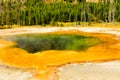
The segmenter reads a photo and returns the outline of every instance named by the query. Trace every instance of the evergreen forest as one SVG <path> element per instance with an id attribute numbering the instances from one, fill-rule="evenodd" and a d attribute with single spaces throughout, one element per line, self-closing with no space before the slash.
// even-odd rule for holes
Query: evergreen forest
<path id="1" fill-rule="evenodd" d="M 73 3 L 72 0 L 61 1 L 59 2 L 45 3 L 45 1 L 39 0 L 4 0 L 0 0 L 0 24 L 1 26 L 6 25 L 19 25 L 23 26 L 34 25 L 43 25 L 50 24 L 56 22 L 91 22 L 97 22 L 99 23 L 104 22 L 108 23 L 109 22 L 120 22 L 120 0 L 115 0 L 112 2 L 109 0 L 99 1 L 98 3 L 92 2 L 87 2 L 83 0 L 77 0 L 77 3 Z"/>

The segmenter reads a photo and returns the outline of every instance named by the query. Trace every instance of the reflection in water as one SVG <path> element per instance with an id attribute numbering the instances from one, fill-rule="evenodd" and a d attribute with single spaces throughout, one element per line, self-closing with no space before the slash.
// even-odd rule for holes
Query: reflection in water
<path id="1" fill-rule="evenodd" d="M 44 34 L 45 35 L 40 34 L 42 35 L 26 35 L 12 36 L 8 36 L 3 39 L 10 40 L 11 40 L 17 43 L 17 45 L 15 47 L 21 48 L 26 50 L 31 53 L 34 53 L 39 51 L 52 50 L 77 50 L 82 51 L 80 50 L 85 50 L 90 47 L 101 43 L 102 41 L 98 38 L 93 37 L 81 36 L 76 35 L 60 34 L 62 35 L 58 34 L 60 35 Z"/>

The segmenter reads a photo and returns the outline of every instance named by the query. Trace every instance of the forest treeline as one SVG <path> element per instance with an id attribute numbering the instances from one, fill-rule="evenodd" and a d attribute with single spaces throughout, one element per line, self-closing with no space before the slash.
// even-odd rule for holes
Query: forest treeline
<path id="1" fill-rule="evenodd" d="M 0 3 L 0 25 L 14 25 L 12 24 L 21 25 L 44 25 L 56 22 L 119 22 L 120 20 L 120 0 L 115 0 L 112 2 L 108 1 L 110 0 L 104 2 L 94 3 L 86 2 L 82 0 L 78 0 L 80 1 L 77 3 L 71 3 L 71 1 L 69 0 L 66 2 L 61 2 L 45 3 L 41 0 L 17 0 L 11 1 L 13 0 L 6 0 L 8 1 L 1 0 Z"/>

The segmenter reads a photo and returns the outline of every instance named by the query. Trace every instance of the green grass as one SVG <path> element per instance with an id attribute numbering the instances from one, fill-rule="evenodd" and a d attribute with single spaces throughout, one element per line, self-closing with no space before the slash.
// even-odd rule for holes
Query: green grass
<path id="1" fill-rule="evenodd" d="M 71 35 L 65 34 L 67 35 L 63 34 L 65 35 L 61 34 L 62 35 L 58 34 L 60 35 L 45 34 L 47 35 L 30 35 L 14 36 L 8 36 L 4 39 L 11 40 L 17 43 L 17 45 L 15 47 L 21 48 L 28 51 L 28 52 L 33 53 L 40 51 L 51 50 L 73 50 L 80 51 L 87 50 L 88 48 L 96 45 L 102 43 L 102 42 L 99 38 L 91 37 L 81 36 L 75 35 Z"/>

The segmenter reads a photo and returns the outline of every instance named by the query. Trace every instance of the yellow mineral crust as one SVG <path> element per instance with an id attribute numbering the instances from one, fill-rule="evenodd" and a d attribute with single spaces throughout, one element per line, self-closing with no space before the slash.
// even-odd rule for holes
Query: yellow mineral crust
<path id="1" fill-rule="evenodd" d="M 56 50 L 50 50 L 46 51 L 38 52 L 35 54 L 31 54 L 24 50 L 17 48 L 10 47 L 16 44 L 15 43 L 8 41 L 0 40 L 0 58 L 3 64 L 6 64 L 10 66 L 26 68 L 33 68 L 38 69 L 37 73 L 34 75 L 42 79 L 43 76 L 43 80 L 50 80 L 49 78 L 51 75 L 56 77 L 56 74 L 53 72 L 51 71 L 55 70 L 55 66 L 60 66 L 68 63 L 89 62 L 99 62 L 109 60 L 116 60 L 120 59 L 120 41 L 119 39 L 115 39 L 115 36 L 113 35 L 106 34 L 90 33 L 86 33 L 75 31 L 68 31 L 64 32 L 58 32 L 48 33 L 51 34 L 75 34 L 79 35 L 92 36 L 100 38 L 103 42 L 103 43 L 96 46 L 90 47 L 88 50 L 84 51 L 76 51 L 64 50 L 60 51 Z M 53 80 L 52 78 L 51 80 Z M 50 68 L 51 67 L 53 68 Z"/>
<path id="2" fill-rule="evenodd" d="M 0 40 L 0 45 L 4 45 L 0 47 L 0 58 L 3 62 L 3 63 L 7 64 L 11 66 L 22 67 L 37 68 L 41 70 L 47 69 L 50 66 L 58 66 L 69 63 L 79 62 L 98 61 L 109 60 L 120 59 L 120 47 L 116 45 L 120 43 L 120 40 L 114 39 L 114 35 L 103 34 L 87 33 L 75 32 L 71 32 L 67 31 L 69 32 L 56 32 L 52 34 L 59 34 L 66 33 L 72 34 L 70 33 L 81 35 L 92 36 L 100 38 L 100 39 L 105 42 L 101 44 L 96 46 L 92 47 L 85 51 L 81 51 L 77 52 L 77 51 L 64 50 L 60 51 L 55 50 L 51 50 L 40 52 L 35 53 L 37 54 L 31 54 L 27 52 L 24 50 L 17 48 L 9 47 L 11 46 L 15 44 L 16 43 L 14 43 L 7 41 Z"/>

